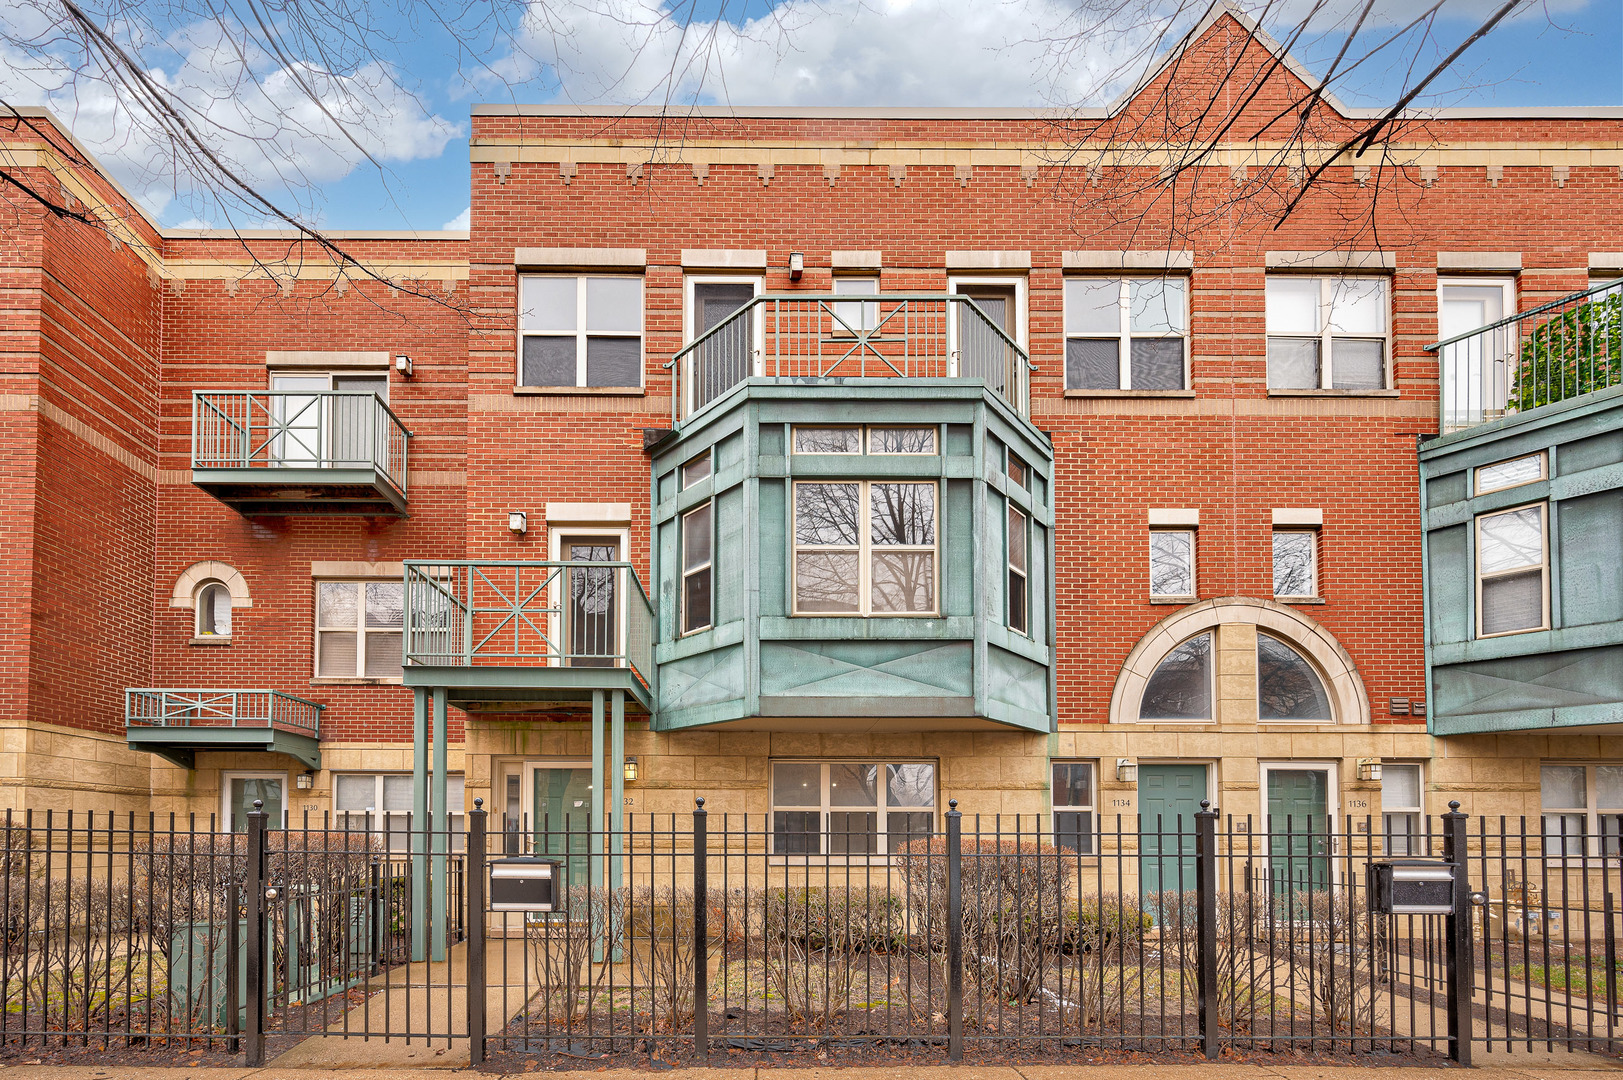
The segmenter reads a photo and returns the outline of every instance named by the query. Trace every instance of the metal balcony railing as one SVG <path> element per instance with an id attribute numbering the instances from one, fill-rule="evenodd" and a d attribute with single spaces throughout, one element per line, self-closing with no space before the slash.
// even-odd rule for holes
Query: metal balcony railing
<path id="1" fill-rule="evenodd" d="M 373 469 L 404 496 L 407 489 L 407 450 L 411 433 L 383 399 L 374 393 L 331 391 L 193 391 L 192 467 L 197 470 L 242 469 L 302 469 L 335 470 Z"/>
<path id="2" fill-rule="evenodd" d="M 699 411 L 749 377 L 804 379 L 863 377 L 979 379 L 1020 413 L 1027 413 L 1030 361 L 1027 354 L 970 296 L 938 293 L 893 293 L 864 296 L 800 293 L 758 296 L 699 337 L 666 364 L 674 375 L 673 422 Z"/>
<path id="3" fill-rule="evenodd" d="M 1428 351 L 1438 353 L 1441 372 L 1441 426 L 1444 434 L 1623 383 L 1623 282 L 1612 282 L 1560 299 L 1481 328 L 1428 346 Z"/>
<path id="4" fill-rule="evenodd" d="M 632 565 L 616 561 L 496 562 L 412 562 L 405 563 L 405 662 L 408 666 L 565 667 L 630 668 L 644 685 L 651 685 L 656 628 L 654 608 Z"/>
<path id="5" fill-rule="evenodd" d="M 228 690 L 131 688 L 126 690 L 126 727 L 278 729 L 315 738 L 319 738 L 319 717 L 326 706 L 274 690 Z"/>

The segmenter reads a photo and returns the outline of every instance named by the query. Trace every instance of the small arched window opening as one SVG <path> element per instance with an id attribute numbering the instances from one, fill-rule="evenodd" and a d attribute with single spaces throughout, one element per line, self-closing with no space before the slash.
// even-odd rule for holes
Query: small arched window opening
<path id="1" fill-rule="evenodd" d="M 219 581 L 211 581 L 200 587 L 196 595 L 196 637 L 230 637 L 232 630 L 232 596 L 227 586 Z"/>
<path id="2" fill-rule="evenodd" d="M 1209 631 L 1190 638 L 1173 649 L 1158 665 L 1148 681 L 1141 700 L 1139 719 L 1145 721 L 1168 720 L 1211 720 L 1213 715 L 1212 672 L 1211 658 L 1213 634 Z"/>
<path id="3" fill-rule="evenodd" d="M 1310 663 L 1290 645 L 1270 635 L 1259 633 L 1257 651 L 1258 710 L 1260 721 L 1332 721 L 1331 704 L 1322 680 Z"/>

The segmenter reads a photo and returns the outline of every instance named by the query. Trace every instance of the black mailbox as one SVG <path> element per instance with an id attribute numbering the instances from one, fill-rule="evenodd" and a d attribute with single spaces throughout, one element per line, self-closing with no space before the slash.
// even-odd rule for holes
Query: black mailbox
<path id="1" fill-rule="evenodd" d="M 1434 860 L 1390 860 L 1369 863 L 1370 903 L 1373 911 L 1380 914 L 1451 914 L 1455 907 L 1456 869 L 1455 864 Z"/>
<path id="2" fill-rule="evenodd" d="M 490 866 L 489 908 L 493 911 L 528 912 L 550 912 L 555 910 L 555 905 L 563 887 L 563 870 L 560 861 L 528 856 L 494 859 Z"/>

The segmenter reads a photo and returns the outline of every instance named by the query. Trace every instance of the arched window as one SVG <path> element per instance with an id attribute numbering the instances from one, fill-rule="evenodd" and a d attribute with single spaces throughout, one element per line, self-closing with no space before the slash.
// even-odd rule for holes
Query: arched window
<path id="1" fill-rule="evenodd" d="M 1139 719 L 1147 721 L 1162 720 L 1212 720 L 1212 680 L 1211 675 L 1212 633 L 1208 631 L 1190 638 L 1173 649 L 1159 664 L 1148 681 L 1141 700 Z"/>
<path id="2" fill-rule="evenodd" d="M 1292 647 L 1278 638 L 1259 632 L 1257 652 L 1258 711 L 1260 721 L 1318 721 L 1329 722 L 1333 719 L 1328 695 L 1320 676 L 1306 659 Z"/>
<path id="3" fill-rule="evenodd" d="M 230 636 L 232 621 L 232 595 L 227 586 L 219 581 L 205 582 L 197 591 L 195 603 L 196 623 L 196 637 Z"/>

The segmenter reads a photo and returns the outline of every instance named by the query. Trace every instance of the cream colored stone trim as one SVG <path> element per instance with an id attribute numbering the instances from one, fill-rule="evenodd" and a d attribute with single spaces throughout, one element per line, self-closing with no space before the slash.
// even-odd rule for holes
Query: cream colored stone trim
<path id="1" fill-rule="evenodd" d="M 1314 664 L 1324 681 L 1337 725 L 1369 724 L 1370 710 L 1362 679 L 1351 657 L 1330 632 L 1301 612 L 1271 600 L 1236 596 L 1209 600 L 1178 610 L 1154 626 L 1138 641 L 1124 662 L 1112 694 L 1109 717 L 1111 724 L 1136 723 L 1143 692 L 1158 663 L 1175 647 L 1196 634 L 1225 625 L 1235 624 L 1266 631 L 1287 641 Z M 1221 681 L 1227 673 L 1219 672 L 1217 678 Z"/>
<path id="2" fill-rule="evenodd" d="M 65 412 L 59 407 L 35 394 L 2 394 L 0 398 L 0 412 L 21 412 L 36 411 L 41 416 L 62 427 L 81 440 L 115 460 L 129 470 L 148 482 L 157 482 L 158 472 L 155 466 L 142 460 L 114 442 L 104 434 Z"/>
<path id="3" fill-rule="evenodd" d="M 1323 526 L 1323 513 L 1321 509 L 1311 508 L 1274 508 L 1272 512 L 1272 522 L 1274 526 Z"/>
<path id="4" fill-rule="evenodd" d="M 211 560 L 204 560 L 191 565 L 178 577 L 172 591 L 170 608 L 193 609 L 198 587 L 207 581 L 217 580 L 226 586 L 232 596 L 232 609 L 251 607 L 252 601 L 246 580 L 242 574 L 227 563 Z"/>
<path id="5" fill-rule="evenodd" d="M 945 267 L 949 270 L 1029 270 L 1031 266 L 1031 253 L 1027 251 L 1008 250 L 1000 251 L 963 251 L 947 250 L 945 254 Z"/>
<path id="6" fill-rule="evenodd" d="M 882 251 L 833 251 L 831 255 L 831 268 L 835 270 L 878 270 L 882 268 Z"/>
<path id="7" fill-rule="evenodd" d="M 393 283 L 418 280 L 452 283 L 468 280 L 468 261 L 424 260 L 396 260 L 364 264 L 364 269 L 315 260 L 273 259 L 256 260 L 242 256 L 230 258 L 169 259 L 164 276 L 184 280 L 213 280 L 236 281 L 251 279 L 274 281 L 365 282 L 375 277 Z"/>
<path id="8" fill-rule="evenodd" d="M 78 170 L 70 166 L 52 149 L 40 142 L 30 146 L 0 143 L 0 167 L 22 168 L 35 167 L 49 171 L 58 185 L 82 205 L 84 213 L 97 221 L 110 237 L 127 246 L 159 278 L 170 276 L 160 253 L 142 239 L 138 232 L 129 225 L 127 216 L 105 202 L 92 186 L 86 183 Z M 137 202 L 92 159 L 101 179 L 123 195 L 135 213 L 156 230 L 156 223 L 147 218 Z"/>
<path id="9" fill-rule="evenodd" d="M 1588 268 L 1591 273 L 1623 273 L 1623 252 L 1591 252 L 1588 257 Z"/>
<path id="10" fill-rule="evenodd" d="M 1522 256 L 1520 252 L 1481 252 L 1438 251 L 1437 256 L 1437 267 L 1439 271 L 1495 271 L 1514 272 L 1522 269 Z"/>
<path id="11" fill-rule="evenodd" d="M 569 524 L 602 523 L 628 524 L 632 521 L 630 505 L 623 503 L 594 503 L 548 502 L 546 506 L 546 519 L 549 524 L 565 523 Z"/>
<path id="12" fill-rule="evenodd" d="M 311 578 L 404 578 L 403 562 L 326 561 L 311 561 Z"/>
<path id="13" fill-rule="evenodd" d="M 1187 272 L 1193 270 L 1193 254 L 1189 251 L 1176 251 L 1136 250 L 1130 251 L 1088 250 L 1084 251 L 1066 251 L 1062 253 L 1062 267 L 1066 270 L 1137 270 Z"/>
<path id="14" fill-rule="evenodd" d="M 268 367 L 339 368 L 388 368 L 392 356 L 386 351 L 298 351 L 268 350 L 265 354 L 265 362 Z"/>
<path id="15" fill-rule="evenodd" d="M 736 269 L 766 269 L 768 254 L 763 250 L 714 249 L 682 249 L 681 254 L 681 266 L 685 269 L 731 270 Z"/>
<path id="16" fill-rule="evenodd" d="M 642 248 L 516 248 L 514 254 L 514 264 L 520 268 L 544 268 L 551 269 L 574 268 L 588 268 L 645 269 L 647 264 L 647 251 Z"/>
<path id="17" fill-rule="evenodd" d="M 1148 524 L 1153 527 L 1175 526 L 1198 527 L 1200 523 L 1200 512 L 1198 508 L 1152 508 L 1147 511 Z"/>
<path id="18" fill-rule="evenodd" d="M 1337 270 L 1392 271 L 1396 269 L 1395 253 L 1385 251 L 1338 251 L 1316 252 L 1292 251 L 1268 251 L 1265 255 L 1265 264 L 1268 270 Z"/>

